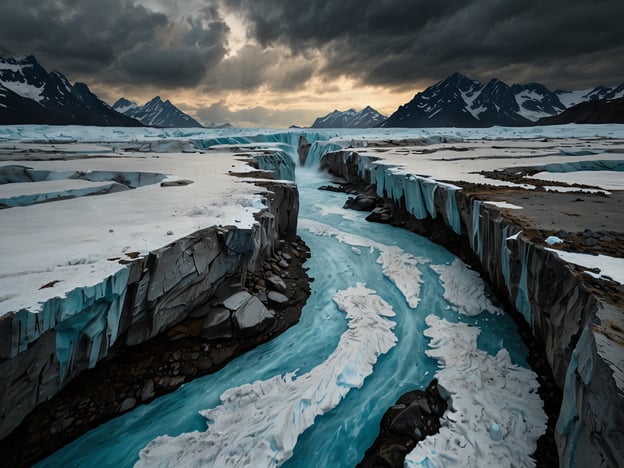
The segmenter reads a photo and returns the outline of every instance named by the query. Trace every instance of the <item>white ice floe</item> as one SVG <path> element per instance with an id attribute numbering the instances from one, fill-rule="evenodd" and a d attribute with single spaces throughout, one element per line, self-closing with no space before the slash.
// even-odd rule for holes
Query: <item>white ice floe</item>
<path id="1" fill-rule="evenodd" d="M 569 252 L 547 248 L 547 250 L 556 254 L 565 261 L 587 268 L 597 268 L 601 271 L 599 277 L 607 277 L 621 284 L 624 284 L 624 258 L 620 258 L 603 255 L 594 255 Z"/>
<path id="2" fill-rule="evenodd" d="M 416 308 L 419 302 L 420 288 L 422 281 L 421 273 L 418 266 L 430 262 L 426 258 L 414 256 L 396 246 L 391 246 L 373 241 L 367 238 L 342 231 L 323 223 L 302 218 L 299 222 L 299 227 L 307 230 L 313 234 L 321 236 L 335 237 L 338 241 L 353 247 L 367 247 L 380 253 L 376 262 L 382 266 L 383 274 L 396 286 L 405 298 L 410 308 Z"/>
<path id="3" fill-rule="evenodd" d="M 444 289 L 444 297 L 453 307 L 458 312 L 467 316 L 475 316 L 485 311 L 497 314 L 503 313 L 501 309 L 493 305 L 486 292 L 485 283 L 477 272 L 468 268 L 460 259 L 456 258 L 451 265 L 432 265 L 431 268 L 439 275 L 441 283 Z"/>
<path id="4" fill-rule="evenodd" d="M 426 354 L 440 363 L 441 369 L 436 374 L 439 384 L 450 395 L 449 408 L 444 415 L 439 433 L 429 436 L 417 444 L 414 450 L 407 455 L 404 465 L 410 467 L 525 467 L 534 466 L 534 461 L 530 457 L 537 447 L 537 440 L 546 429 L 547 418 L 543 410 L 543 404 L 539 397 L 537 377 L 533 371 L 512 364 L 508 351 L 502 348 L 494 357 L 476 347 L 480 329 L 461 323 L 452 323 L 431 315 L 425 319 L 429 328 L 423 333 L 432 339 Z"/>
<path id="5" fill-rule="evenodd" d="M 545 242 L 550 245 L 559 244 L 560 244 L 565 242 L 560 238 L 556 236 L 550 236 L 545 239 Z"/>
<path id="6" fill-rule="evenodd" d="M 523 207 L 506 202 L 492 201 L 485 201 L 482 203 L 495 206 L 500 208 L 511 209 L 523 209 Z"/>
<path id="7" fill-rule="evenodd" d="M 307 373 L 297 377 L 295 372 L 227 390 L 221 396 L 222 405 L 200 413 L 209 421 L 207 431 L 186 433 L 176 437 L 162 436 L 150 442 L 141 452 L 136 467 L 199 467 L 204 466 L 253 467 L 278 466 L 291 457 L 298 437 L 314 423 L 315 418 L 335 408 L 351 389 L 361 387 L 366 377 L 371 374 L 379 356 L 389 351 L 397 342 L 392 330 L 396 324 L 387 318 L 395 315 L 391 306 L 359 282 L 355 287 L 336 293 L 333 298 L 339 308 L 347 314 L 348 329 L 341 337 L 337 347 L 327 360 Z"/>

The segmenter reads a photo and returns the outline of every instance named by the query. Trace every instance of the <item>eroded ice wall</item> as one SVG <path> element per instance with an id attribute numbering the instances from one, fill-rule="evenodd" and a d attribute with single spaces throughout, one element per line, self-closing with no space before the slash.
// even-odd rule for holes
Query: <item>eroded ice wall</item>
<path id="1" fill-rule="evenodd" d="M 0 316 L 0 439 L 8 435 L 34 407 L 50 398 L 83 370 L 93 367 L 101 360 L 120 348 L 136 345 L 154 337 L 186 318 L 191 311 L 214 297 L 240 287 L 248 270 L 253 270 L 271 255 L 279 240 L 293 240 L 296 234 L 299 201 L 297 187 L 289 181 L 255 181 L 269 190 L 264 195 L 266 207 L 256 215 L 257 222 L 249 229 L 240 229 L 232 226 L 214 227 L 200 230 L 125 264 L 115 264 L 112 273 L 97 284 L 74 289 L 62 297 L 55 297 L 45 301 L 38 312 L 22 309 Z M 283 156 L 255 156 L 266 170 L 278 171 L 287 166 Z"/>
<path id="2" fill-rule="evenodd" d="M 376 158 L 360 155 L 356 152 L 343 150 L 324 154 L 320 167 L 349 180 L 376 184 L 377 194 L 390 199 L 407 210 L 415 219 L 436 218 L 456 233 L 466 236 L 492 282 L 530 325 L 537 340 L 542 342 L 556 381 L 563 390 L 563 402 L 557 425 L 556 437 L 562 466 L 624 466 L 624 387 L 622 363 L 612 357 L 623 355 L 624 345 L 609 338 L 608 325 L 621 310 L 604 303 L 588 291 L 573 273 L 567 263 L 523 236 L 520 227 L 506 219 L 495 206 L 484 204 L 455 187 L 429 178 L 406 174 L 398 168 L 384 164 Z"/>

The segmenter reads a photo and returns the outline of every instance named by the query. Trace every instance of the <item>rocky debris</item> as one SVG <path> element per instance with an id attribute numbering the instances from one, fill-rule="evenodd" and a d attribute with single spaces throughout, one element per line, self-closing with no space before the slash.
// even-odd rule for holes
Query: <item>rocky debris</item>
<path id="1" fill-rule="evenodd" d="M 121 413 L 125 412 L 133 408 L 136 404 L 136 400 L 137 399 L 129 397 L 131 398 L 126 398 L 121 404 L 119 410 L 120 414 Z"/>
<path id="2" fill-rule="evenodd" d="M 287 296 L 278 292 L 274 291 L 270 291 L 267 295 L 268 301 L 273 304 L 277 306 L 283 307 L 288 304 L 289 300 Z"/>
<path id="3" fill-rule="evenodd" d="M 346 191 L 344 187 L 342 186 L 325 185 L 323 186 L 318 187 L 318 190 L 322 190 L 327 191 L 338 193 L 345 193 Z"/>
<path id="4" fill-rule="evenodd" d="M 272 290 L 281 293 L 285 293 L 286 291 L 286 285 L 283 280 L 283 279 L 275 275 L 270 275 L 265 280 L 268 287 Z"/>
<path id="5" fill-rule="evenodd" d="M 234 337 L 246 337 L 260 333 L 269 329 L 275 324 L 275 316 L 273 312 L 267 309 L 261 301 L 256 296 L 251 296 L 242 306 L 232 313 L 232 319 L 234 327 Z"/>
<path id="6" fill-rule="evenodd" d="M 93 369 L 86 370 L 57 394 L 31 412 L 17 429 L 0 442 L 0 451 L 3 455 L 3 466 L 29 466 L 93 428 L 117 416 L 123 407 L 128 409 L 175 390 L 185 382 L 216 371 L 232 359 L 281 333 L 299 320 L 302 308 L 310 293 L 309 282 L 311 281 L 302 265 L 310 253 L 306 245 L 298 238 L 292 242 L 280 243 L 281 258 L 286 259 L 290 255 L 289 269 L 281 271 L 289 298 L 289 303 L 274 314 L 274 325 L 268 329 L 244 338 L 233 337 L 211 338 L 207 342 L 201 335 L 208 318 L 222 313 L 227 314 L 226 329 L 232 330 L 231 310 L 219 305 L 225 301 L 209 301 L 195 308 L 184 321 L 170 328 L 167 333 L 135 346 L 126 348 Z M 262 269 L 248 273 L 245 285 L 251 297 L 262 297 L 255 285 L 264 282 L 266 272 Z M 173 340 L 169 338 L 182 331 L 185 327 L 190 336 Z M 49 346 L 56 345 L 53 339 Z M 215 324 L 220 320 L 212 319 Z"/>
<path id="7" fill-rule="evenodd" d="M 356 195 L 358 196 L 348 198 L 343 207 L 343 208 L 348 209 L 352 209 L 358 211 L 371 211 L 375 209 L 378 205 L 381 200 L 376 197 L 364 195 Z"/>
<path id="8" fill-rule="evenodd" d="M 235 311 L 241 308 L 246 302 L 250 300 L 252 296 L 249 292 L 245 291 L 241 291 L 234 294 L 223 301 L 222 305 L 231 311 Z"/>
<path id="9" fill-rule="evenodd" d="M 155 395 L 154 382 L 152 379 L 148 379 L 143 386 L 141 390 L 140 397 L 141 401 L 147 401 L 152 399 Z"/>
<path id="10" fill-rule="evenodd" d="M 168 181 L 164 181 L 160 183 L 161 188 L 162 187 L 174 187 L 190 185 L 190 184 L 194 183 L 194 181 L 186 179 L 179 179 L 181 180 Z"/>
<path id="11" fill-rule="evenodd" d="M 223 338 L 230 338 L 233 336 L 231 315 L 231 311 L 224 307 L 216 307 L 211 308 L 203 324 L 201 332 L 201 337 L 208 340 L 213 340 Z"/>
<path id="12" fill-rule="evenodd" d="M 386 411 L 381 421 L 379 435 L 373 444 L 366 452 L 365 456 L 358 466 L 363 468 L 376 467 L 403 467 L 405 456 L 415 447 L 418 442 L 439 431 L 441 418 L 448 406 L 446 400 L 440 395 L 436 378 L 434 379 L 424 391 L 415 390 L 402 395 L 393 406 Z"/>
<path id="13" fill-rule="evenodd" d="M 393 219 L 394 215 L 394 211 L 392 207 L 387 205 L 383 205 L 385 206 L 374 208 L 371 213 L 366 217 L 366 220 L 371 222 L 388 223 Z"/>

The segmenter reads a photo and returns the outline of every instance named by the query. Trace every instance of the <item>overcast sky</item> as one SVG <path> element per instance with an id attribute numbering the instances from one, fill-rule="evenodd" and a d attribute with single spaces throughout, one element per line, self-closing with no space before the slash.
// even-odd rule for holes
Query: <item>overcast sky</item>
<path id="1" fill-rule="evenodd" d="M 483 82 L 496 77 L 508 83 L 540 82 L 550 88 L 583 89 L 601 85 L 615 85 L 624 81 L 624 1 L 620 0 L 276 0 L 1 0 L 0 5 L 0 54 L 34 54 L 46 69 L 62 71 L 71 81 L 84 81 L 102 98 L 111 104 L 121 95 L 142 104 L 157 94 L 203 121 L 230 122 L 240 126 L 267 126 L 310 125 L 315 118 L 334 109 L 361 108 L 368 104 L 389 115 L 417 92 L 456 71 Z"/>

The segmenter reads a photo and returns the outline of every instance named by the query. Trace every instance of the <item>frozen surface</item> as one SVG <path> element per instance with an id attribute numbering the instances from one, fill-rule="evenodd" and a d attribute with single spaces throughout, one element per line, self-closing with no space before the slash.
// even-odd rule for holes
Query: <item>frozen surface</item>
<path id="1" fill-rule="evenodd" d="M 221 406 L 200 412 L 210 422 L 205 433 L 197 431 L 175 437 L 162 436 L 149 443 L 141 452 L 139 462 L 134 466 L 278 466 L 291 457 L 298 437 L 303 431 L 314 423 L 315 418 L 335 408 L 351 389 L 361 387 L 365 378 L 373 372 L 373 367 L 379 356 L 385 353 L 395 345 L 396 338 L 392 331 L 396 323 L 387 318 L 395 315 L 391 306 L 376 295 L 374 291 L 359 285 L 336 293 L 333 298 L 339 308 L 347 314 L 348 329 L 342 336 L 335 351 L 324 362 L 307 373 L 297 376 L 296 371 L 264 381 L 258 381 L 228 390 L 221 395 Z"/>
<path id="2" fill-rule="evenodd" d="M 487 311 L 488 312 L 498 314 L 503 313 L 500 308 L 493 305 L 486 290 L 486 285 L 477 272 L 468 268 L 458 257 L 449 265 L 431 265 L 431 267 L 440 277 L 440 281 L 444 289 L 444 297 L 452 306 L 457 311 L 462 314 L 469 316 L 475 316 Z"/>
<path id="3" fill-rule="evenodd" d="M 624 258 L 620 258 L 603 255 L 595 255 L 578 253 L 552 249 L 545 249 L 554 253 L 567 262 L 591 269 L 596 268 L 600 271 L 599 277 L 607 277 L 621 284 L 624 284 Z"/>
<path id="4" fill-rule="evenodd" d="M 143 255 L 200 229 L 220 225 L 233 225 L 248 229 L 255 221 L 253 215 L 264 207 L 261 195 L 263 189 L 226 174 L 246 165 L 228 153 L 196 155 L 170 153 L 157 156 L 150 154 L 128 154 L 122 158 L 93 158 L 64 161 L 29 161 L 29 166 L 35 169 L 64 172 L 93 171 L 139 173 L 148 171 L 170 175 L 170 180 L 189 179 L 195 183 L 178 187 L 162 187 L 156 184 L 99 196 L 76 198 L 35 205 L 0 210 L 0 255 L 3 260 L 0 264 L 0 314 L 25 309 L 37 313 L 46 299 L 62 297 L 77 287 L 95 284 L 124 267 L 115 261 L 134 251 Z M 26 192 L 25 184 L 4 184 L 1 189 L 3 194 Z M 71 187 L 83 181 L 58 181 L 63 187 Z M 31 183 L 33 189 L 44 186 L 49 183 Z"/>
<path id="5" fill-rule="evenodd" d="M 409 467 L 480 467 L 485 466 L 508 467 L 525 467 L 534 466 L 534 461 L 530 457 L 537 445 L 537 440 L 545 430 L 547 419 L 537 392 L 538 388 L 537 376 L 532 371 L 512 364 L 508 352 L 502 348 L 494 357 L 476 348 L 479 329 L 462 323 L 452 323 L 431 315 L 425 320 L 429 328 L 423 333 L 432 339 L 426 354 L 440 363 L 440 370 L 436 373 L 439 383 L 450 395 L 449 409 L 444 413 L 440 432 L 418 443 L 415 449 L 407 455 L 405 465 Z"/>
<path id="6" fill-rule="evenodd" d="M 579 184 L 596 186 L 605 190 L 624 190 L 624 173 L 620 171 L 577 171 L 573 172 L 558 173 L 550 172 L 538 172 L 531 177 L 538 179 L 556 182 L 563 182 L 569 184 Z M 576 189 L 579 190 L 588 190 L 586 189 Z"/>
<path id="7" fill-rule="evenodd" d="M 489 205 L 495 206 L 500 208 L 511 209 L 516 209 L 514 210 L 522 209 L 522 207 L 517 205 L 516 205 L 506 202 L 486 201 L 482 203 Z"/>

